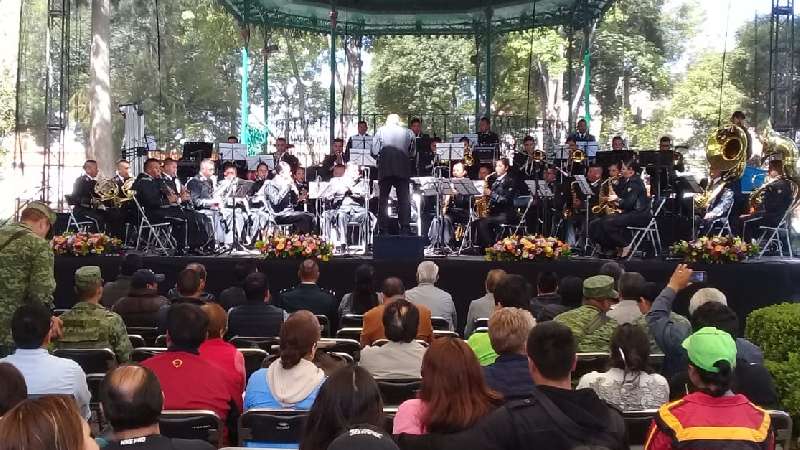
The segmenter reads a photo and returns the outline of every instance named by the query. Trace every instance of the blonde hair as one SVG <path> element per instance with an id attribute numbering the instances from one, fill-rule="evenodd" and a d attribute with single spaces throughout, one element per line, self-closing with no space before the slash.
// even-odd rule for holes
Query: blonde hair
<path id="1" fill-rule="evenodd" d="M 491 344 L 497 354 L 512 353 L 524 353 L 526 348 L 526 344 L 530 331 L 537 323 L 529 311 L 518 308 L 508 307 L 504 307 L 495 311 L 491 316 L 488 323 L 488 332 Z"/>
<path id="2" fill-rule="evenodd" d="M 689 315 L 692 315 L 696 309 L 706 303 L 713 302 L 720 303 L 727 306 L 727 300 L 725 294 L 716 288 L 701 288 L 691 298 L 689 302 L 688 309 Z"/>

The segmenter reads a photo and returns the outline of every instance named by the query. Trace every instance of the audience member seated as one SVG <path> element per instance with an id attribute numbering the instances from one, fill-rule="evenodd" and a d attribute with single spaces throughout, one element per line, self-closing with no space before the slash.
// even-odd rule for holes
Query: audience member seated
<path id="1" fill-rule="evenodd" d="M 391 302 L 384 308 L 383 317 L 383 325 L 388 342 L 381 346 L 368 346 L 361 350 L 359 364 L 366 369 L 376 378 L 401 379 L 412 379 L 421 377 L 421 366 L 426 347 L 415 340 L 419 323 L 419 311 L 415 305 L 402 298 Z"/>
<path id="2" fill-rule="evenodd" d="M 638 306 L 642 315 L 632 323 L 643 328 L 647 334 L 650 342 L 650 349 L 651 353 L 665 354 L 659 346 L 652 329 L 648 324 L 647 320 L 648 314 L 652 308 L 656 298 L 658 297 L 662 290 L 658 283 L 648 282 L 645 284 L 638 302 Z M 674 312 L 669 311 L 669 320 L 682 326 L 691 327 L 689 320 L 685 317 Z"/>
<path id="3" fill-rule="evenodd" d="M 399 450 L 399 448 L 391 436 L 384 431 L 384 425 L 372 426 L 361 424 L 350 428 L 332 441 L 326 450 Z"/>
<path id="4" fill-rule="evenodd" d="M 625 272 L 624 267 L 619 262 L 615 261 L 608 261 L 601 266 L 598 272 L 598 275 L 606 275 L 612 277 L 614 280 L 614 288 L 618 290 L 618 284 L 621 277 Z"/>
<path id="5" fill-rule="evenodd" d="M 528 283 L 522 276 L 514 274 L 507 274 L 498 281 L 494 294 L 495 306 L 495 311 L 504 307 L 524 309 L 526 310 L 529 306 L 530 296 L 530 291 Z M 473 333 L 467 341 L 468 345 L 474 352 L 479 362 L 483 366 L 487 366 L 495 362 L 497 354 L 492 346 L 489 333 Z"/>
<path id="6" fill-rule="evenodd" d="M 592 372 L 581 377 L 577 389 L 589 388 L 595 391 L 601 399 L 623 411 L 654 409 L 667 402 L 669 398 L 669 386 L 666 379 L 661 375 L 649 372 L 648 361 L 650 353 L 650 346 L 648 338 L 643 328 L 632 324 L 624 323 L 617 328 L 612 337 L 610 350 L 611 368 L 604 373 Z"/>
<path id="7" fill-rule="evenodd" d="M 344 295 L 338 307 L 338 311 L 339 317 L 350 314 L 355 315 L 362 315 L 374 307 L 378 306 L 380 303 L 379 295 L 375 292 L 375 270 L 373 266 L 369 264 L 362 264 L 355 269 L 355 284 L 352 292 Z"/>
<path id="8" fill-rule="evenodd" d="M 560 313 L 568 311 L 571 308 L 563 305 L 561 296 L 559 292 L 559 282 L 558 275 L 553 272 L 544 272 L 538 275 L 537 286 L 537 296 L 532 299 L 530 303 L 530 309 L 534 318 L 545 317 L 550 317 L 546 320 L 551 320 Z"/>
<path id="9" fill-rule="evenodd" d="M 112 310 L 121 316 L 126 326 L 131 327 L 158 327 L 158 313 L 161 308 L 169 305 L 169 301 L 158 293 L 158 286 L 159 276 L 149 269 L 138 269 L 131 278 L 129 293 L 123 297 L 113 306 Z M 163 281 L 163 274 L 160 279 Z"/>
<path id="10" fill-rule="evenodd" d="M 227 315 L 222 307 L 215 303 L 208 303 L 200 307 L 208 317 L 208 337 L 199 347 L 200 358 L 218 367 L 223 374 L 225 380 L 230 386 L 230 390 L 237 393 L 241 397 L 245 389 L 246 377 L 246 372 L 244 358 L 235 346 L 223 340 L 226 331 Z"/>
<path id="11" fill-rule="evenodd" d="M 558 315 L 562 313 L 581 306 L 583 299 L 583 279 L 576 276 L 566 276 L 560 280 L 557 292 L 561 298 L 561 305 L 545 305 L 542 309 L 539 314 L 534 316 L 537 321 L 537 323 L 552 320 Z"/>
<path id="12" fill-rule="evenodd" d="M 744 338 L 735 338 L 738 334 L 739 326 L 739 319 L 735 312 L 725 304 L 714 302 L 707 302 L 695 310 L 691 320 L 692 330 L 697 331 L 706 327 L 713 327 L 726 332 L 734 337 L 737 349 L 737 362 L 734 375 L 733 392 L 744 395 L 752 402 L 764 408 L 777 408 L 778 402 L 775 385 L 769 372 L 764 365 L 754 361 L 763 360 L 761 349 Z M 673 397 L 678 398 L 692 391 L 692 385 L 688 379 L 688 375 L 684 372 L 670 379 L 675 391 Z"/>
<path id="13" fill-rule="evenodd" d="M 96 266 L 84 266 L 75 271 L 75 290 L 78 301 L 71 309 L 60 316 L 63 323 L 63 333 L 57 343 L 58 348 L 107 348 L 113 350 L 119 363 L 129 361 L 132 350 L 132 346 L 128 337 L 125 323 L 118 314 L 108 310 L 99 303 L 102 296 L 103 282 L 100 267 Z"/>
<path id="14" fill-rule="evenodd" d="M 228 336 L 271 337 L 278 336 L 281 326 L 288 315 L 283 309 L 274 306 L 270 303 L 271 299 L 267 278 L 264 273 L 256 272 L 247 276 L 243 286 L 247 300 L 245 304 L 232 308 L 228 315 Z"/>
<path id="15" fill-rule="evenodd" d="M 109 441 L 103 450 L 213 450 L 215 447 L 207 442 L 198 440 L 174 439 L 160 435 L 159 418 L 162 411 L 164 402 L 161 386 L 155 374 L 149 368 L 133 365 L 123 365 L 112 370 L 106 375 L 101 386 L 100 395 L 104 416 L 113 429 Z"/>
<path id="16" fill-rule="evenodd" d="M 17 349 L 13 354 L 0 361 L 11 364 L 23 375 L 28 395 L 64 394 L 74 397 L 84 418 L 89 419 L 91 415 L 89 404 L 91 398 L 87 385 L 85 373 L 75 361 L 50 355 L 47 350 L 51 339 L 51 312 L 41 304 L 30 303 L 20 306 L 15 312 L 12 318 L 12 338 Z"/>
<path id="17" fill-rule="evenodd" d="M 404 299 L 405 290 L 402 281 L 398 278 L 394 277 L 390 277 L 383 281 L 382 291 L 383 303 L 373 308 L 365 313 L 363 319 L 363 328 L 361 333 L 360 340 L 362 346 L 368 346 L 373 344 L 377 340 L 386 338 L 383 322 L 384 311 L 386 307 L 394 301 L 400 299 Z M 419 313 L 419 324 L 416 335 L 416 339 L 431 342 L 433 335 L 433 330 L 431 322 L 431 312 L 427 307 L 420 305 L 416 305 Z"/>
<path id="18" fill-rule="evenodd" d="M 368 372 L 362 368 L 349 366 L 337 370 L 323 383 L 311 409 L 306 422 L 302 440 L 300 444 L 300 450 L 309 450 L 328 449 L 333 440 L 351 427 L 357 425 L 370 425 L 374 427 L 385 427 L 385 421 L 383 411 L 383 404 L 379 388 Z"/>
<path id="19" fill-rule="evenodd" d="M 244 282 L 249 275 L 258 271 L 256 265 L 249 261 L 243 261 L 235 264 L 233 273 L 236 281 L 236 284 L 225 289 L 219 295 L 218 303 L 227 311 L 234 307 L 246 304 L 246 295 L 244 289 Z"/>
<path id="20" fill-rule="evenodd" d="M 132 253 L 125 255 L 119 268 L 119 273 L 117 277 L 114 281 L 106 282 L 103 288 L 103 295 L 101 299 L 101 304 L 107 308 L 112 308 L 117 301 L 129 294 L 132 277 L 135 272 L 143 267 L 142 257 L 139 254 Z"/>
<path id="21" fill-rule="evenodd" d="M 689 316 L 693 315 L 696 309 L 708 302 L 715 302 L 727 305 L 726 295 L 716 288 L 705 287 L 698 290 L 692 296 L 689 301 L 688 310 Z"/>
<path id="22" fill-rule="evenodd" d="M 204 265 L 199 263 L 190 263 L 186 265 L 185 270 L 191 270 L 196 272 L 199 276 L 200 281 L 199 292 L 197 295 L 198 300 L 203 303 L 216 302 L 216 299 L 214 295 L 205 291 L 207 283 L 207 271 Z M 179 292 L 181 291 L 177 285 L 168 292 L 168 298 L 172 300 L 185 296 Z"/>
<path id="23" fill-rule="evenodd" d="M 619 283 L 619 291 L 620 301 L 606 314 L 620 324 L 627 323 L 633 323 L 642 317 L 642 313 L 638 305 L 639 300 L 642 295 L 646 282 L 645 278 L 640 273 L 634 272 L 626 272 L 620 276 Z"/>
<path id="24" fill-rule="evenodd" d="M 682 400 L 666 404 L 660 407 L 657 418 L 653 422 L 645 446 L 645 450 L 656 450 L 680 448 L 774 448 L 774 436 L 770 426 L 770 417 L 767 411 L 756 407 L 743 395 L 731 393 L 737 359 L 736 345 L 733 339 L 727 332 L 711 327 L 704 327 L 688 337 L 682 344 L 688 355 L 688 375 L 691 382 L 699 391 L 684 396 Z"/>
<path id="25" fill-rule="evenodd" d="M 252 374 L 249 378 L 244 399 L 246 411 L 253 408 L 288 409 L 308 410 L 312 405 L 325 378 L 324 372 L 312 362 L 320 339 L 320 325 L 316 317 L 309 311 L 298 311 L 291 314 L 283 324 L 280 331 L 280 357 L 271 363 L 268 368 L 260 369 Z"/>
<path id="26" fill-rule="evenodd" d="M 607 316 L 610 307 L 618 298 L 618 294 L 614 287 L 614 279 L 606 275 L 598 275 L 586 279 L 583 284 L 583 293 L 584 301 L 582 306 L 559 315 L 553 320 L 567 326 L 572 332 L 578 346 L 578 352 L 606 352 L 610 344 L 611 336 L 618 325 L 616 321 Z"/>
<path id="27" fill-rule="evenodd" d="M 495 308 L 494 291 L 498 282 L 507 273 L 501 269 L 493 269 L 487 272 L 485 283 L 485 295 L 477 299 L 470 302 L 464 332 L 464 338 L 467 339 L 475 330 L 475 321 L 478 319 L 488 319 Z"/>
<path id="28" fill-rule="evenodd" d="M 171 304 L 165 306 L 160 309 L 158 315 L 159 333 L 163 334 L 166 330 L 166 324 L 168 312 L 173 305 L 182 304 L 192 304 L 197 306 L 201 306 L 209 302 L 203 292 L 203 281 L 201 272 L 193 269 L 186 268 L 179 273 L 176 285 L 177 295 L 172 297 Z"/>
<path id="29" fill-rule="evenodd" d="M 216 413 L 227 428 L 235 424 L 242 406 L 242 397 L 240 392 L 235 392 L 225 377 L 225 373 L 216 366 L 201 357 L 198 350 L 208 334 L 209 318 L 198 305 L 187 303 L 179 303 L 169 307 L 166 321 L 168 350 L 140 363 L 154 372 L 160 382 L 164 396 L 164 408 L 171 410 L 210 410 Z"/>
<path id="30" fill-rule="evenodd" d="M 8 411 L 27 398 L 27 387 L 22 373 L 14 366 L 10 363 L 6 362 L 0 362 L 0 377 L 3 381 L 0 385 L 0 419 Z"/>
<path id="31" fill-rule="evenodd" d="M 529 371 L 526 350 L 526 342 L 531 329 L 535 326 L 536 322 L 530 312 L 517 308 L 503 307 L 493 313 L 489 321 L 489 328 L 488 332 L 492 347 L 498 355 L 494 363 L 484 367 L 484 373 L 488 386 L 492 389 L 501 393 L 507 401 L 520 398 L 528 398 L 535 387 Z"/>
<path id="32" fill-rule="evenodd" d="M 549 321 L 533 327 L 527 342 L 527 350 L 531 375 L 537 387 L 530 398 L 511 402 L 495 411 L 471 430 L 446 437 L 437 447 L 446 450 L 516 450 L 521 448 L 557 450 L 570 450 L 580 448 L 628 449 L 625 423 L 619 411 L 608 405 L 589 389 L 571 390 L 571 373 L 575 368 L 577 343 L 569 328 L 557 321 Z"/>
<path id="33" fill-rule="evenodd" d="M 451 295 L 445 291 L 435 286 L 439 276 L 439 268 L 433 261 L 423 261 L 418 265 L 416 278 L 419 285 L 405 292 L 405 298 L 416 305 L 421 305 L 427 307 L 431 312 L 432 316 L 444 318 L 448 322 L 450 331 L 454 330 L 457 323 L 457 316 L 455 307 Z"/>
<path id="34" fill-rule="evenodd" d="M 448 337 L 435 339 L 425 354 L 422 365 L 422 386 L 417 398 L 405 401 L 399 407 L 394 420 L 393 434 L 397 435 L 405 433 L 415 435 L 430 433 L 453 433 L 470 428 L 502 403 L 502 396 L 487 386 L 475 355 L 461 339 Z"/>
<path id="35" fill-rule="evenodd" d="M 98 445 L 91 435 L 91 430 L 87 422 L 81 418 L 73 400 L 64 396 L 49 396 L 40 398 L 23 401 L 7 413 L 0 422 L 0 447 L 4 450 L 98 450 Z"/>
<path id="36" fill-rule="evenodd" d="M 281 305 L 287 312 L 291 313 L 296 311 L 305 310 L 309 311 L 316 315 L 323 315 L 327 317 L 332 328 L 336 330 L 336 299 L 327 291 L 318 286 L 317 283 L 320 277 L 320 271 L 317 261 L 313 259 L 307 259 L 302 262 L 298 271 L 298 276 L 300 284 L 280 295 Z"/>

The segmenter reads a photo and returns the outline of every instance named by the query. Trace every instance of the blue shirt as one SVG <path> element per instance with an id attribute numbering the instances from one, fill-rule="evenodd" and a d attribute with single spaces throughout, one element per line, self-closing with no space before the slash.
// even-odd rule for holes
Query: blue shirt
<path id="1" fill-rule="evenodd" d="M 72 360 L 50 355 L 46 349 L 40 348 L 38 349 L 17 349 L 14 354 L 0 360 L 0 362 L 10 363 L 18 369 L 24 377 L 29 395 L 62 394 L 71 395 L 75 398 L 83 417 L 88 420 L 92 417 L 89 405 L 91 397 L 86 380 L 86 375 L 80 366 Z"/>

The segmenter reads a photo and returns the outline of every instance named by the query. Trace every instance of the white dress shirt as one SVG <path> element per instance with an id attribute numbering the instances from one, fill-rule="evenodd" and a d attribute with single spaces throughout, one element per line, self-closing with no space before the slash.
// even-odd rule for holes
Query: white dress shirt
<path id="1" fill-rule="evenodd" d="M 397 379 L 421 379 L 421 366 L 426 347 L 415 341 L 408 343 L 390 341 L 381 346 L 368 346 L 361 350 L 359 365 L 369 371 L 374 378 Z"/>
<path id="2" fill-rule="evenodd" d="M 76 400 L 82 415 L 88 421 L 91 417 L 91 411 L 89 405 L 91 399 L 86 380 L 86 375 L 80 366 L 72 360 L 58 357 L 49 354 L 46 349 L 40 348 L 31 350 L 18 349 L 11 355 L 0 360 L 12 364 L 21 372 L 26 382 L 28 394 L 33 395 L 60 394 L 72 395 Z"/>

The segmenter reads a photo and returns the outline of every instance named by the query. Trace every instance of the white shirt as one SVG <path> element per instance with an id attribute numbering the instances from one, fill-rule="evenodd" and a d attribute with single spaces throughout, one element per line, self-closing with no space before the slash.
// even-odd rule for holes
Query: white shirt
<path id="1" fill-rule="evenodd" d="M 451 331 L 455 330 L 455 326 L 457 322 L 456 311 L 454 303 L 450 294 L 430 283 L 419 283 L 418 286 L 405 292 L 405 298 L 412 303 L 425 306 L 431 310 L 432 317 L 442 317 L 449 323 L 449 327 Z"/>
<path id="2" fill-rule="evenodd" d="M 642 316 L 637 303 L 635 300 L 620 300 L 618 304 L 607 313 L 607 316 L 613 319 L 620 324 L 627 323 L 632 323 Z"/>
<path id="3" fill-rule="evenodd" d="M 0 360 L 12 364 L 23 374 L 29 395 L 60 394 L 72 395 L 76 400 L 82 415 L 87 421 L 92 417 L 89 405 L 91 397 L 86 380 L 86 375 L 80 366 L 72 360 L 51 355 L 43 348 L 30 350 L 17 349 L 14 354 Z"/>
<path id="4" fill-rule="evenodd" d="M 408 343 L 390 341 L 381 346 L 368 346 L 361 350 L 359 365 L 367 370 L 376 378 L 399 379 L 416 379 L 421 378 L 421 366 L 426 347 L 415 341 Z"/>
<path id="5" fill-rule="evenodd" d="M 592 372 L 585 375 L 581 378 L 576 389 L 589 388 L 595 391 L 600 398 L 624 411 L 632 411 L 658 408 L 669 400 L 669 385 L 665 378 L 659 374 L 649 374 L 642 372 L 624 374 L 623 370 L 616 368 L 612 368 L 604 373 Z"/>

